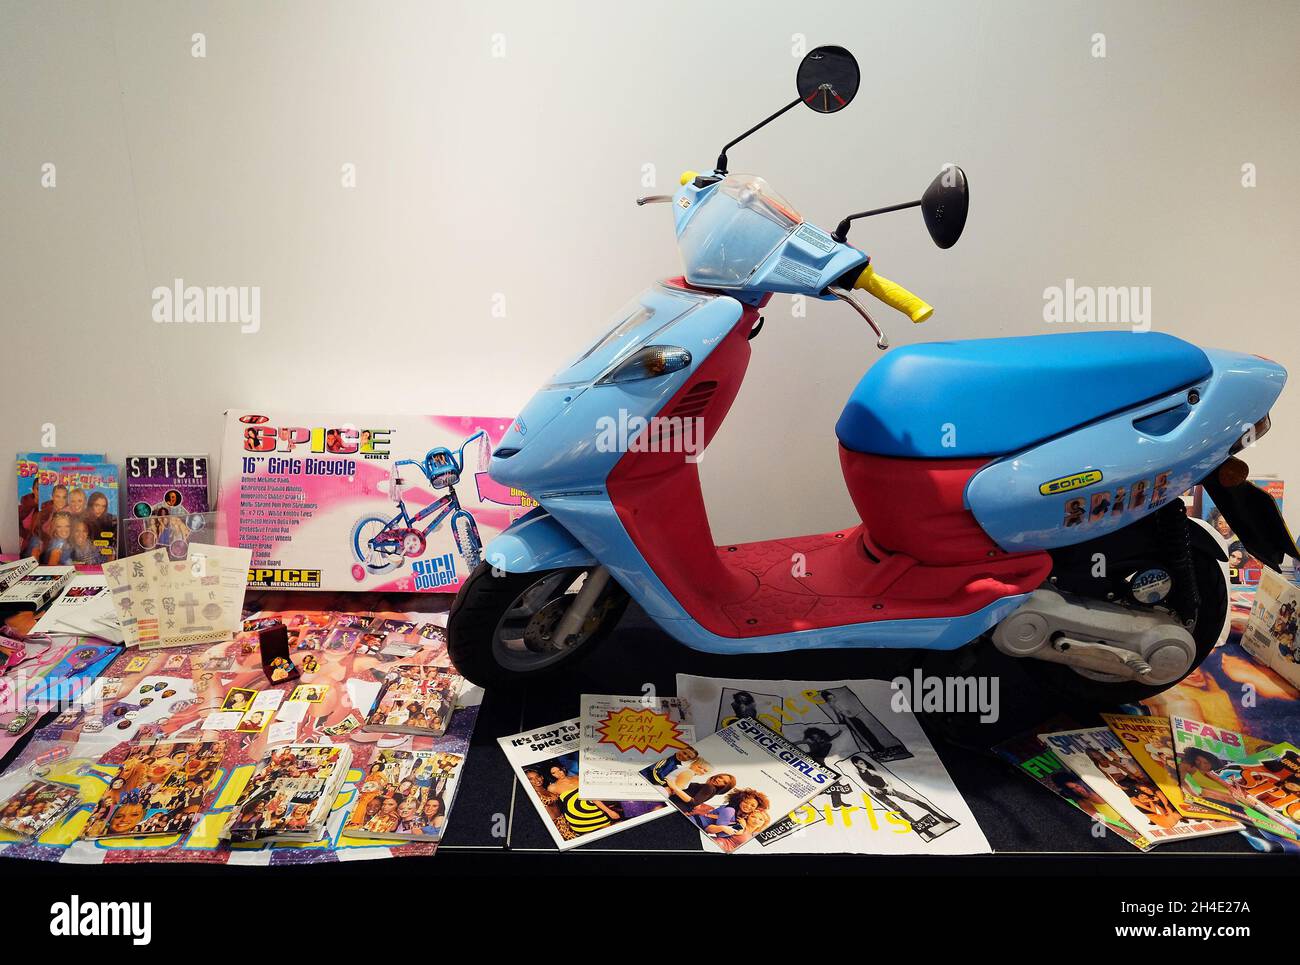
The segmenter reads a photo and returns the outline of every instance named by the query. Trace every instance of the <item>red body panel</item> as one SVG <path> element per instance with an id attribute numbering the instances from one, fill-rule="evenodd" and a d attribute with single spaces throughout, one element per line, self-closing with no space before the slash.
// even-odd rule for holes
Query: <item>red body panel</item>
<path id="1" fill-rule="evenodd" d="M 714 545 L 695 465 L 681 452 L 625 452 L 607 479 L 608 494 L 624 526 L 643 557 L 684 609 L 707 630 L 724 637 L 747 637 L 886 620 L 966 615 L 1009 595 L 1028 592 L 1040 585 L 1052 567 L 1047 553 L 1008 555 L 993 544 L 963 505 L 964 486 L 983 460 L 908 460 L 872 456 L 841 449 L 841 466 L 864 525 L 838 532 L 718 547 Z M 658 415 L 692 415 L 704 419 L 704 444 L 712 438 L 739 391 L 750 355 L 749 333 L 757 320 L 757 310 L 747 307 L 741 318 Z"/>

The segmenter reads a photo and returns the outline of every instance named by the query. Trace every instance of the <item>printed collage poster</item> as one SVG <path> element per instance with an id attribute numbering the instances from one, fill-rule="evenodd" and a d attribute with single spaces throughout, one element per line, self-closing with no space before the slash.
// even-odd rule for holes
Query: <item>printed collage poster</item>
<path id="1" fill-rule="evenodd" d="M 677 694 L 689 701 L 697 734 L 708 735 L 743 717 L 752 717 L 787 739 L 811 759 L 841 774 L 839 779 L 809 801 L 755 835 L 756 844 L 744 850 L 762 853 L 963 854 L 992 852 L 988 842 L 913 713 L 891 709 L 892 690 L 888 681 L 787 681 L 731 680 L 678 674 Z"/>
<path id="2" fill-rule="evenodd" d="M 271 866 L 433 854 L 438 836 L 425 834 L 418 840 L 383 840 L 351 834 L 346 824 L 360 800 L 374 790 L 365 786 L 372 762 L 388 751 L 432 752 L 438 764 L 458 769 L 466 758 L 482 695 L 480 687 L 462 686 L 447 732 L 438 738 L 366 733 L 360 728 L 391 667 L 400 662 L 450 668 L 444 634 L 446 613 L 351 613 L 299 609 L 251 616 L 233 641 L 152 651 L 127 650 L 112 660 L 76 704 L 41 728 L 0 778 L 0 801 L 7 801 L 35 779 L 76 788 L 81 803 L 32 840 L 0 829 L 0 857 L 83 864 L 149 862 L 189 862 Z M 352 758 L 341 790 L 331 801 L 323 838 L 309 843 L 250 842 L 224 846 L 221 835 L 259 764 L 272 750 L 292 744 L 348 745 Z M 140 814 L 144 833 L 88 840 L 82 834 L 107 796 L 108 801 L 141 745 L 149 741 L 174 743 L 204 753 L 201 788 L 179 784 L 170 811 L 184 793 L 193 797 L 193 824 L 143 828 L 151 814 Z M 269 686 L 255 645 L 257 626 L 281 620 L 288 629 L 292 658 L 303 673 L 297 680 Z M 439 827 L 449 816 L 456 772 L 437 776 L 446 813 L 431 815 L 426 826 Z M 379 634 L 404 643 L 401 657 L 380 653 L 361 644 L 366 634 Z M 107 822 L 124 829 L 135 811 L 113 805 Z M 82 661 L 95 659 L 85 647 L 70 655 Z"/>

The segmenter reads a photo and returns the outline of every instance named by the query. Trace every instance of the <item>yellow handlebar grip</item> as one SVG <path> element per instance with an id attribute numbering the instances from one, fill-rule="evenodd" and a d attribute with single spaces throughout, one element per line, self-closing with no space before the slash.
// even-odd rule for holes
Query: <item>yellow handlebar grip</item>
<path id="1" fill-rule="evenodd" d="M 864 289 L 886 304 L 909 317 L 913 323 L 919 323 L 928 319 L 934 312 L 933 307 L 901 286 L 876 273 L 872 266 L 868 265 L 859 276 L 854 285 L 854 289 Z"/>
<path id="2" fill-rule="evenodd" d="M 679 180 L 679 184 L 683 186 L 692 181 L 698 176 L 698 172 L 690 170 L 687 170 L 682 173 Z"/>

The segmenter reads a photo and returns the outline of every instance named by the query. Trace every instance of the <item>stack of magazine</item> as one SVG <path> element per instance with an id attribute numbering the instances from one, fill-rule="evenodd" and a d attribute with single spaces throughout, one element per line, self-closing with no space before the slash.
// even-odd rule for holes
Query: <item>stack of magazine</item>
<path id="1" fill-rule="evenodd" d="M 346 745 L 322 744 L 293 744 L 272 749 L 260 761 L 239 796 L 221 836 L 235 843 L 260 842 L 314 842 L 325 836 L 327 820 L 333 803 L 345 781 L 351 761 L 351 749 Z"/>
<path id="2" fill-rule="evenodd" d="M 1077 728 L 1060 719 L 1043 724 L 1037 732 L 1001 744 L 994 750 L 1013 765 L 1144 852 L 1159 844 L 1241 830 L 1245 824 L 1290 842 L 1300 842 L 1300 749 L 1289 743 L 1269 743 L 1205 722 L 1177 716 L 1102 714 L 1106 726 Z"/>
<path id="3" fill-rule="evenodd" d="M 462 678 L 454 669 L 423 664 L 402 664 L 388 672 L 361 728 L 363 732 L 401 734 L 436 737 L 444 734 L 451 719 Z"/>

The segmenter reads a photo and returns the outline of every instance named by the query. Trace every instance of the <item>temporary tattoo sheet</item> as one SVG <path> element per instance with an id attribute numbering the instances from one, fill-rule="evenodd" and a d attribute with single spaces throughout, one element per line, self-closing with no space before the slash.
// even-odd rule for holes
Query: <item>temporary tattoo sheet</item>
<path id="1" fill-rule="evenodd" d="M 166 562 L 159 583 L 161 623 L 157 641 L 151 644 L 141 643 L 141 649 L 149 649 L 219 642 L 229 639 L 241 629 L 241 612 L 251 551 L 212 545 L 193 547 L 187 560 Z"/>
<path id="2" fill-rule="evenodd" d="M 154 591 L 159 573 L 156 557 L 160 555 L 165 565 L 166 552 L 159 554 L 143 554 L 105 564 L 103 572 L 123 634 L 125 644 L 128 648 L 140 646 L 142 640 L 156 641 L 158 633 L 157 605 Z"/>

